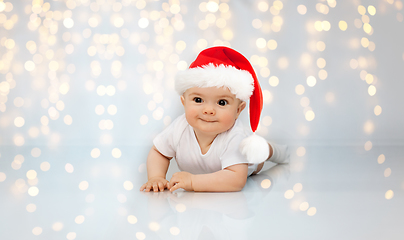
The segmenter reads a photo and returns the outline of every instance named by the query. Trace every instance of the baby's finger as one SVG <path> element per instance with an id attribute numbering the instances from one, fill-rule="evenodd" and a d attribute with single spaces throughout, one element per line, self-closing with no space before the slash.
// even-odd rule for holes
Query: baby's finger
<path id="1" fill-rule="evenodd" d="M 162 182 L 159 182 L 158 185 L 160 191 L 164 191 L 165 188 Z"/>
<path id="2" fill-rule="evenodd" d="M 179 183 L 175 184 L 174 183 L 173 187 L 170 188 L 170 192 L 172 192 L 180 188 L 181 188 L 181 184 Z"/>
<path id="3" fill-rule="evenodd" d="M 140 189 L 140 191 L 143 191 L 146 187 L 147 184 L 143 184 Z"/>
<path id="4" fill-rule="evenodd" d="M 151 188 L 151 184 L 149 183 L 147 183 L 147 185 L 145 189 L 146 192 L 149 192 Z"/>
<path id="5" fill-rule="evenodd" d="M 154 192 L 158 192 L 159 188 L 158 190 L 158 186 L 157 183 L 153 183 L 153 190 Z"/>
<path id="6" fill-rule="evenodd" d="M 169 183 L 171 187 L 175 185 L 175 184 L 179 182 L 179 180 L 175 177 L 175 173 L 172 178 L 171 178 Z"/>

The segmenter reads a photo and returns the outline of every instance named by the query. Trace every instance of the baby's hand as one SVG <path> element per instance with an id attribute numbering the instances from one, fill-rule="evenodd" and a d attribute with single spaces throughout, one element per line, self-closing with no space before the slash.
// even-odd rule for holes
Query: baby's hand
<path id="1" fill-rule="evenodd" d="M 192 174 L 187 172 L 176 172 L 178 173 L 174 173 L 171 179 L 169 185 L 172 187 L 168 189 L 172 192 L 180 188 L 182 188 L 187 191 L 192 191 L 194 190 L 192 186 Z"/>
<path id="2" fill-rule="evenodd" d="M 143 184 L 140 189 L 140 191 L 146 190 L 144 191 L 149 192 L 152 188 L 154 192 L 163 191 L 164 191 L 166 187 L 168 189 L 170 188 L 169 181 L 161 177 L 156 177 L 149 179 L 147 183 Z"/>

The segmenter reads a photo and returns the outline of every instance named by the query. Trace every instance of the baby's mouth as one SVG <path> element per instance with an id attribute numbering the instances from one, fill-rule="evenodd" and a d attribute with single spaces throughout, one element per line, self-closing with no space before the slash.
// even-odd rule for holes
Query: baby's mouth
<path id="1" fill-rule="evenodd" d="M 212 120 L 208 120 L 200 118 L 200 120 L 201 120 L 208 123 L 213 123 L 218 121 Z"/>

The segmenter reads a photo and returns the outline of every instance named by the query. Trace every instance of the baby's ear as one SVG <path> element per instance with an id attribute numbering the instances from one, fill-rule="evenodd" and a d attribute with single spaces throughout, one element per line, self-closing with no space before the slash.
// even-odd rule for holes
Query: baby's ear
<path id="1" fill-rule="evenodd" d="M 182 105 L 186 104 L 185 103 L 185 99 L 183 95 L 180 96 L 180 97 Z"/>
<path id="2" fill-rule="evenodd" d="M 237 118 L 242 111 L 243 111 L 246 106 L 246 102 L 245 101 L 241 101 L 238 107 L 237 112 Z"/>

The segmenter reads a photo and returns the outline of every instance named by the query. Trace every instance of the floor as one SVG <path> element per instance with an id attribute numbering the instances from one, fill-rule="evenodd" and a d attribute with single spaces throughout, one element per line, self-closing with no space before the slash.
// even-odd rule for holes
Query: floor
<path id="1" fill-rule="evenodd" d="M 0 151 L 0 240 L 23 239 L 99 239 L 247 239 L 363 239 L 370 240 L 391 239 L 403 239 L 404 233 L 404 148 L 400 146 L 374 146 L 365 150 L 363 146 L 351 147 L 344 146 L 334 147 L 315 146 L 307 147 L 291 147 L 291 164 L 278 165 L 272 164 L 267 171 L 249 178 L 242 192 L 226 193 L 197 193 L 184 191 L 153 193 L 139 192 L 139 187 L 146 179 L 145 159 L 147 152 L 126 145 L 113 150 L 90 147 L 61 147 L 53 148 L 9 147 L 1 146 Z M 177 169 L 173 165 L 169 170 L 168 177 Z"/>

